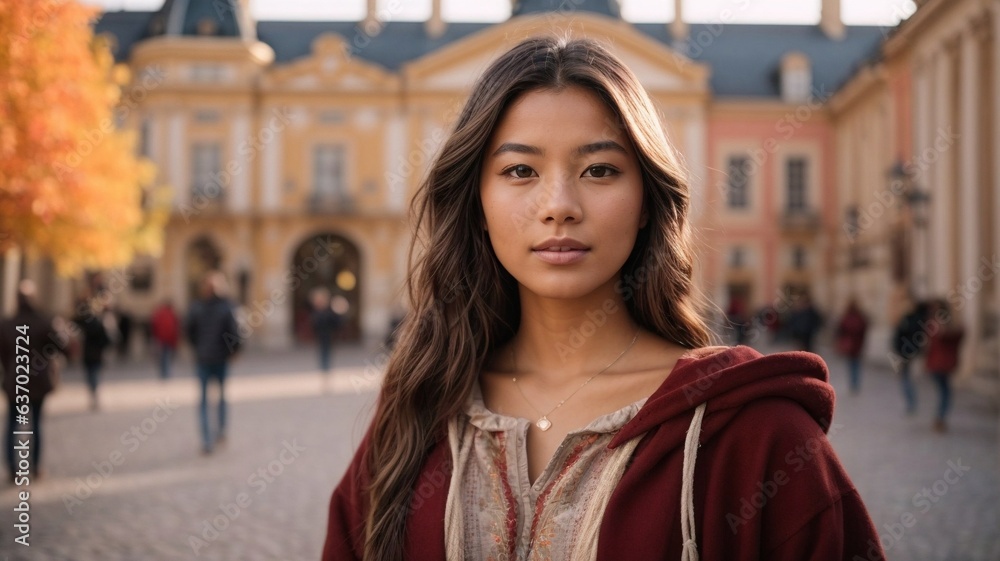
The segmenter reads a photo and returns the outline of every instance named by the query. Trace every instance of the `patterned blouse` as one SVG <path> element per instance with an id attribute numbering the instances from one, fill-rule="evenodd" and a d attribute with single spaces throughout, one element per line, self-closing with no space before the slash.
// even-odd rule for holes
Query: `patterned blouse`
<path id="1" fill-rule="evenodd" d="M 633 418 L 645 402 L 645 398 L 616 411 L 599 417 L 585 427 L 569 432 L 533 485 L 529 480 L 526 441 L 530 421 L 494 413 L 485 407 L 478 383 L 463 415 L 449 426 L 454 466 L 449 501 L 453 521 L 452 536 L 448 536 L 450 559 L 501 561 L 574 561 L 587 554 L 580 544 L 589 541 L 596 543 L 596 528 L 591 527 L 600 516 L 633 447 L 606 448 L 618 430 Z M 613 458 L 617 454 L 626 454 L 622 459 Z"/>

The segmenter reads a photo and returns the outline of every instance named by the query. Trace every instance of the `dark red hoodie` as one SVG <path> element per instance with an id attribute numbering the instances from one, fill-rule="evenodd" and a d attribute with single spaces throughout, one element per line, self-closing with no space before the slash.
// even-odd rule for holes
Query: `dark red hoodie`
<path id="1" fill-rule="evenodd" d="M 827 383 L 828 371 L 821 357 L 801 351 L 764 356 L 747 346 L 704 349 L 681 358 L 670 375 L 608 446 L 614 447 L 645 433 L 612 496 L 600 527 L 598 560 L 680 560 L 682 544 L 680 510 L 684 439 L 696 407 L 707 401 L 694 474 L 695 536 L 701 561 L 767 560 L 774 561 L 838 560 L 871 561 L 884 559 L 878 535 L 859 496 L 826 438 L 834 408 L 834 389 Z M 448 443 L 443 440 L 431 451 L 419 478 L 408 518 L 405 559 L 415 561 L 445 561 L 444 519 L 451 463 Z M 368 477 L 361 464 L 365 441 L 333 494 L 323 559 L 327 561 L 361 559 L 367 500 L 364 488 Z"/>

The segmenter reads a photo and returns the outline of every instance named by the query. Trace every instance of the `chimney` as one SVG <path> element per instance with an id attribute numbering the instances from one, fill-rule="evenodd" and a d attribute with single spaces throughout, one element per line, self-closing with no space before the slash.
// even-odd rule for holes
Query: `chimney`
<path id="1" fill-rule="evenodd" d="M 381 31 L 382 25 L 377 16 L 377 0 L 367 0 L 366 16 L 362 23 L 362 31 L 369 36 L 375 36 Z"/>
<path id="2" fill-rule="evenodd" d="M 841 17 L 841 0 L 822 0 L 821 16 L 820 25 L 821 29 L 828 38 L 836 40 L 842 40 L 847 32 Z"/>
<path id="3" fill-rule="evenodd" d="M 674 44 L 679 44 L 686 43 L 689 37 L 689 27 L 684 18 L 682 5 L 684 0 L 674 0 L 675 8 L 675 15 L 674 20 L 670 23 L 669 28 Z"/>
<path id="4" fill-rule="evenodd" d="M 437 38 L 445 33 L 447 26 L 446 22 L 443 20 L 441 12 L 441 4 L 442 0 L 432 0 L 432 12 L 430 18 L 425 24 L 426 33 L 433 38 Z"/>

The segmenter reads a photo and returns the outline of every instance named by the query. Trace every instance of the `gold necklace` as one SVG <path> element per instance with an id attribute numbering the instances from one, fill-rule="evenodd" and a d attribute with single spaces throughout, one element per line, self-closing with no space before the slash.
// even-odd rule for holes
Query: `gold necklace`
<path id="1" fill-rule="evenodd" d="M 610 368 L 629 351 L 638 339 L 640 328 L 636 333 L 629 345 L 610 363 L 598 372 L 587 379 L 583 384 L 567 397 L 562 400 L 553 408 L 548 412 L 544 414 L 535 407 L 525 395 L 518 382 L 516 377 L 511 378 L 527 404 L 538 413 L 543 416 L 534 423 L 541 431 L 547 431 L 552 425 L 551 421 L 546 417 L 554 412 L 577 393 L 581 390 L 595 378 Z M 513 345 L 511 347 L 512 362 L 514 370 L 516 371 L 516 360 Z"/>

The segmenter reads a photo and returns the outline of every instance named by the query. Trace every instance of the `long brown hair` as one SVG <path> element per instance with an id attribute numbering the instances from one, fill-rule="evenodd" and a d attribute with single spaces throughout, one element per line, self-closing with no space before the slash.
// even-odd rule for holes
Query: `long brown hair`
<path id="1" fill-rule="evenodd" d="M 390 357 L 371 428 L 365 461 L 370 477 L 365 558 L 381 561 L 401 560 L 412 491 L 429 450 L 445 435 L 448 420 L 460 413 L 489 354 L 514 335 L 521 319 L 516 280 L 500 265 L 485 231 L 479 180 L 484 151 L 506 108 L 519 96 L 534 90 L 582 87 L 599 95 L 620 121 L 609 125 L 622 127 L 635 146 L 642 173 L 648 225 L 640 230 L 633 251 L 621 270 L 624 281 L 618 285 L 632 317 L 645 328 L 687 349 L 709 344 L 710 332 L 692 305 L 692 252 L 688 226 L 689 190 L 677 158 L 666 139 L 654 107 L 635 76 L 616 58 L 592 40 L 534 38 L 525 40 L 497 59 L 475 84 L 451 134 L 420 187 L 412 209 L 416 230 L 410 254 L 407 290 L 412 308 Z"/>

